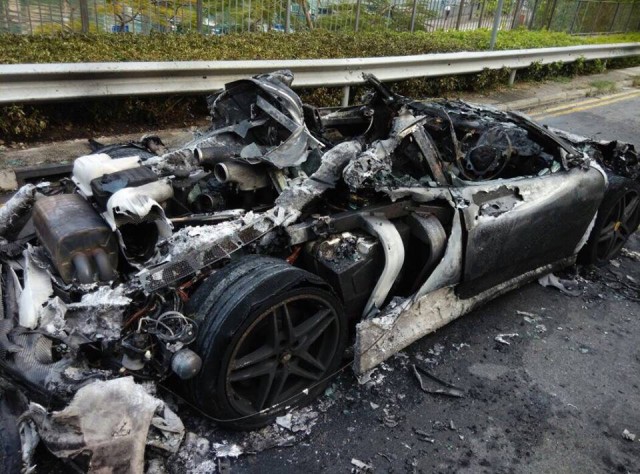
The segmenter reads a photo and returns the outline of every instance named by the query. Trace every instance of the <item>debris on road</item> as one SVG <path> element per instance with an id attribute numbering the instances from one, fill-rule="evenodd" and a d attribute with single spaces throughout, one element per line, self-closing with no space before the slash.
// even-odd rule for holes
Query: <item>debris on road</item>
<path id="1" fill-rule="evenodd" d="M 286 429 L 294 433 L 300 432 L 306 434 L 310 434 L 312 427 L 316 424 L 319 413 L 311 409 L 311 407 L 305 407 L 298 410 L 294 410 L 282 416 L 276 418 L 276 424 L 281 427 Z"/>
<path id="2" fill-rule="evenodd" d="M 415 376 L 419 383 L 421 390 L 428 394 L 441 395 L 458 398 L 464 397 L 464 391 L 454 385 L 435 376 L 422 367 L 415 364 L 413 364 L 412 369 Z M 424 382 L 422 375 L 424 375 L 430 379 L 448 388 L 429 389 Z"/>
<path id="3" fill-rule="evenodd" d="M 545 287 L 552 287 L 556 288 L 564 294 L 569 296 L 576 297 L 581 295 L 582 291 L 578 288 L 576 288 L 577 284 L 576 280 L 569 280 L 561 279 L 552 273 L 550 273 L 538 279 L 539 284 Z"/>
<path id="4" fill-rule="evenodd" d="M 397 426 L 401 422 L 393 415 L 385 414 L 385 415 L 382 419 L 383 424 L 389 428 L 393 428 Z"/>
<path id="5" fill-rule="evenodd" d="M 640 252 L 631 250 L 626 248 L 622 248 L 621 252 L 621 256 L 622 255 L 633 260 L 638 261 L 640 262 Z"/>
<path id="6" fill-rule="evenodd" d="M 542 324 L 537 324 L 535 327 L 535 329 L 536 333 L 541 334 L 545 333 L 547 332 L 547 328 L 546 325 Z"/>
<path id="7" fill-rule="evenodd" d="M 47 448 L 59 457 L 77 459 L 89 456 L 88 469 L 93 472 L 107 467 L 124 472 L 143 472 L 145 446 L 150 445 L 171 452 L 176 452 L 184 436 L 184 427 L 180 419 L 168 408 L 164 402 L 148 393 L 143 386 L 134 382 L 133 377 L 123 377 L 106 381 L 95 381 L 86 385 L 78 390 L 70 403 L 64 410 L 50 413 L 42 406 L 32 402 L 30 406 L 31 416 L 38 428 L 39 435 L 47 443 Z"/>
<path id="8" fill-rule="evenodd" d="M 511 345 L 511 343 L 506 339 L 511 338 L 519 337 L 519 333 L 506 333 L 504 334 L 498 334 L 494 339 L 495 341 L 505 345 Z"/>
<path id="9" fill-rule="evenodd" d="M 414 431 L 420 441 L 427 442 L 433 444 L 435 443 L 435 438 L 433 438 L 431 434 L 425 431 L 417 429 L 414 429 Z"/>
<path id="10" fill-rule="evenodd" d="M 368 472 L 373 470 L 373 466 L 369 464 L 367 464 L 355 458 L 351 458 L 351 464 L 357 468 L 353 470 L 356 472 Z"/>
<path id="11" fill-rule="evenodd" d="M 234 458 L 238 457 L 244 453 L 241 447 L 235 444 L 214 443 L 213 447 L 216 453 L 216 457 L 221 458 L 231 457 Z"/>
<path id="12" fill-rule="evenodd" d="M 624 275 L 617 271 L 606 269 L 606 271 L 601 271 L 598 276 L 603 281 L 604 285 L 619 295 L 631 301 L 640 301 L 640 284 L 637 283 L 634 278 L 628 275 Z"/>
<path id="13" fill-rule="evenodd" d="M 627 429 L 624 429 L 622 436 L 623 438 L 629 441 L 635 441 L 636 437 L 636 434 L 632 433 Z"/>

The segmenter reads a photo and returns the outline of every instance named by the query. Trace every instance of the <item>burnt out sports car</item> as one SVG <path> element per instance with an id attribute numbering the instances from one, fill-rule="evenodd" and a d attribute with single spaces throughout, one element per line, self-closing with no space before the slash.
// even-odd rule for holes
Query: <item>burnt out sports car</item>
<path id="1" fill-rule="evenodd" d="M 107 147 L 76 159 L 70 179 L 22 187 L 1 210 L 2 310 L 0 324 L 0 359 L 4 376 L 18 384 L 6 387 L 3 403 L 14 396 L 9 418 L 27 410 L 3 442 L 18 446 L 2 460 L 6 472 L 28 459 L 38 435 L 52 452 L 94 470 L 105 466 L 140 471 L 145 445 L 175 452 L 183 434 L 182 422 L 154 391 L 160 383 L 224 425 L 243 429 L 259 428 L 285 409 L 310 402 L 349 361 L 342 360 L 346 346 L 354 343 L 354 371 L 364 373 L 401 349 L 484 302 L 529 281 L 576 263 L 603 264 L 616 255 L 640 222 L 640 163 L 632 145 L 591 140 L 543 127 L 520 114 L 449 100 L 417 101 L 394 94 L 372 76 L 366 78 L 371 91 L 362 105 L 339 108 L 316 108 L 303 104 L 290 87 L 293 77 L 285 70 L 231 83 L 210 101 L 212 126 L 179 149 L 162 154 L 134 143 Z"/>

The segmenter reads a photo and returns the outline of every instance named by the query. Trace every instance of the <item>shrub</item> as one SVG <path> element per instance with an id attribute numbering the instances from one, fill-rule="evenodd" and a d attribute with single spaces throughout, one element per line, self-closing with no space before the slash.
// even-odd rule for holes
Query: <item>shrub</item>
<path id="1" fill-rule="evenodd" d="M 307 59 L 386 56 L 486 50 L 490 40 L 490 30 L 422 32 L 408 33 L 385 31 L 355 33 L 319 31 L 284 34 L 275 32 L 210 36 L 195 34 L 156 34 L 144 35 L 94 33 L 86 34 L 0 35 L 0 64 L 66 62 L 221 60 L 261 59 Z M 13 105 L 0 107 L 0 139 L 11 141 L 35 139 L 50 127 L 72 129 L 76 126 L 109 128 L 114 124 L 125 124 L 153 127 L 176 124 L 206 113 L 202 97 L 155 97 L 95 99 L 69 103 L 62 107 L 57 103 L 34 106 Z M 486 70 L 477 74 L 406 80 L 391 84 L 394 91 L 414 97 L 440 96 L 459 91 L 480 90 L 506 83 L 509 70 Z M 508 49 L 640 41 L 640 33 L 585 37 L 572 36 L 565 33 L 517 29 L 498 33 L 498 49 Z M 543 80 L 554 77 L 601 72 L 606 68 L 627 67 L 640 64 L 640 58 L 614 59 L 608 62 L 579 60 L 573 63 L 535 64 L 518 72 L 518 80 Z M 304 101 L 319 106 L 334 106 L 340 104 L 341 93 L 339 89 L 318 88 L 299 92 Z M 351 96 L 357 98 L 364 90 L 354 86 Z"/>

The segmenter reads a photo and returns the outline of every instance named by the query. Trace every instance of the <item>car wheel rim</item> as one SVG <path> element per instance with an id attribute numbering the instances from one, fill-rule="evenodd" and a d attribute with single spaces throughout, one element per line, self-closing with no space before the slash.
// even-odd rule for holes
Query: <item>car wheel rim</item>
<path id="1" fill-rule="evenodd" d="M 597 257 L 599 261 L 606 261 L 613 257 L 618 253 L 637 226 L 640 219 L 640 196 L 637 191 L 627 191 L 616 203 L 611 210 L 600 233 L 597 245 Z"/>
<path id="2" fill-rule="evenodd" d="M 273 306 L 259 316 L 256 320 L 243 334 L 234 348 L 226 374 L 226 385 L 228 400 L 234 409 L 244 415 L 252 414 L 289 400 L 296 395 L 305 394 L 327 376 L 338 347 L 340 328 L 338 316 L 334 308 L 324 299 L 318 296 L 306 294 L 289 298 Z"/>

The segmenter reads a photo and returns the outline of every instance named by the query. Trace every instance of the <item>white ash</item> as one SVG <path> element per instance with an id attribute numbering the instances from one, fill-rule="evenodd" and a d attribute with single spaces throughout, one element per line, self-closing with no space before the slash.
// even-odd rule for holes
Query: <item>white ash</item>
<path id="1" fill-rule="evenodd" d="M 306 407 L 294 410 L 282 416 L 276 418 L 276 424 L 294 433 L 300 432 L 306 434 L 310 434 L 312 427 L 316 424 L 319 413 L 313 410 L 309 407 Z"/>
<path id="2" fill-rule="evenodd" d="M 222 458 L 223 457 L 231 457 L 236 458 L 243 454 L 243 450 L 239 445 L 235 444 L 228 444 L 224 443 L 214 443 L 213 447 L 216 453 L 216 457 Z"/>
<path id="3" fill-rule="evenodd" d="M 218 240 L 222 238 L 233 234 L 239 230 L 241 226 L 241 221 L 227 221 L 215 225 L 195 226 L 187 226 L 174 233 L 166 242 L 168 252 L 161 261 L 170 261 L 179 256 L 187 254 L 193 251 L 198 251 L 212 245 Z"/>
<path id="4" fill-rule="evenodd" d="M 112 289 L 107 286 L 101 286 L 95 291 L 83 295 L 80 302 L 70 304 L 68 308 L 82 308 L 98 306 L 105 306 L 109 307 L 120 306 L 126 306 L 130 304 L 132 300 L 123 293 L 125 293 L 125 289 L 124 285 L 120 285 Z"/>

